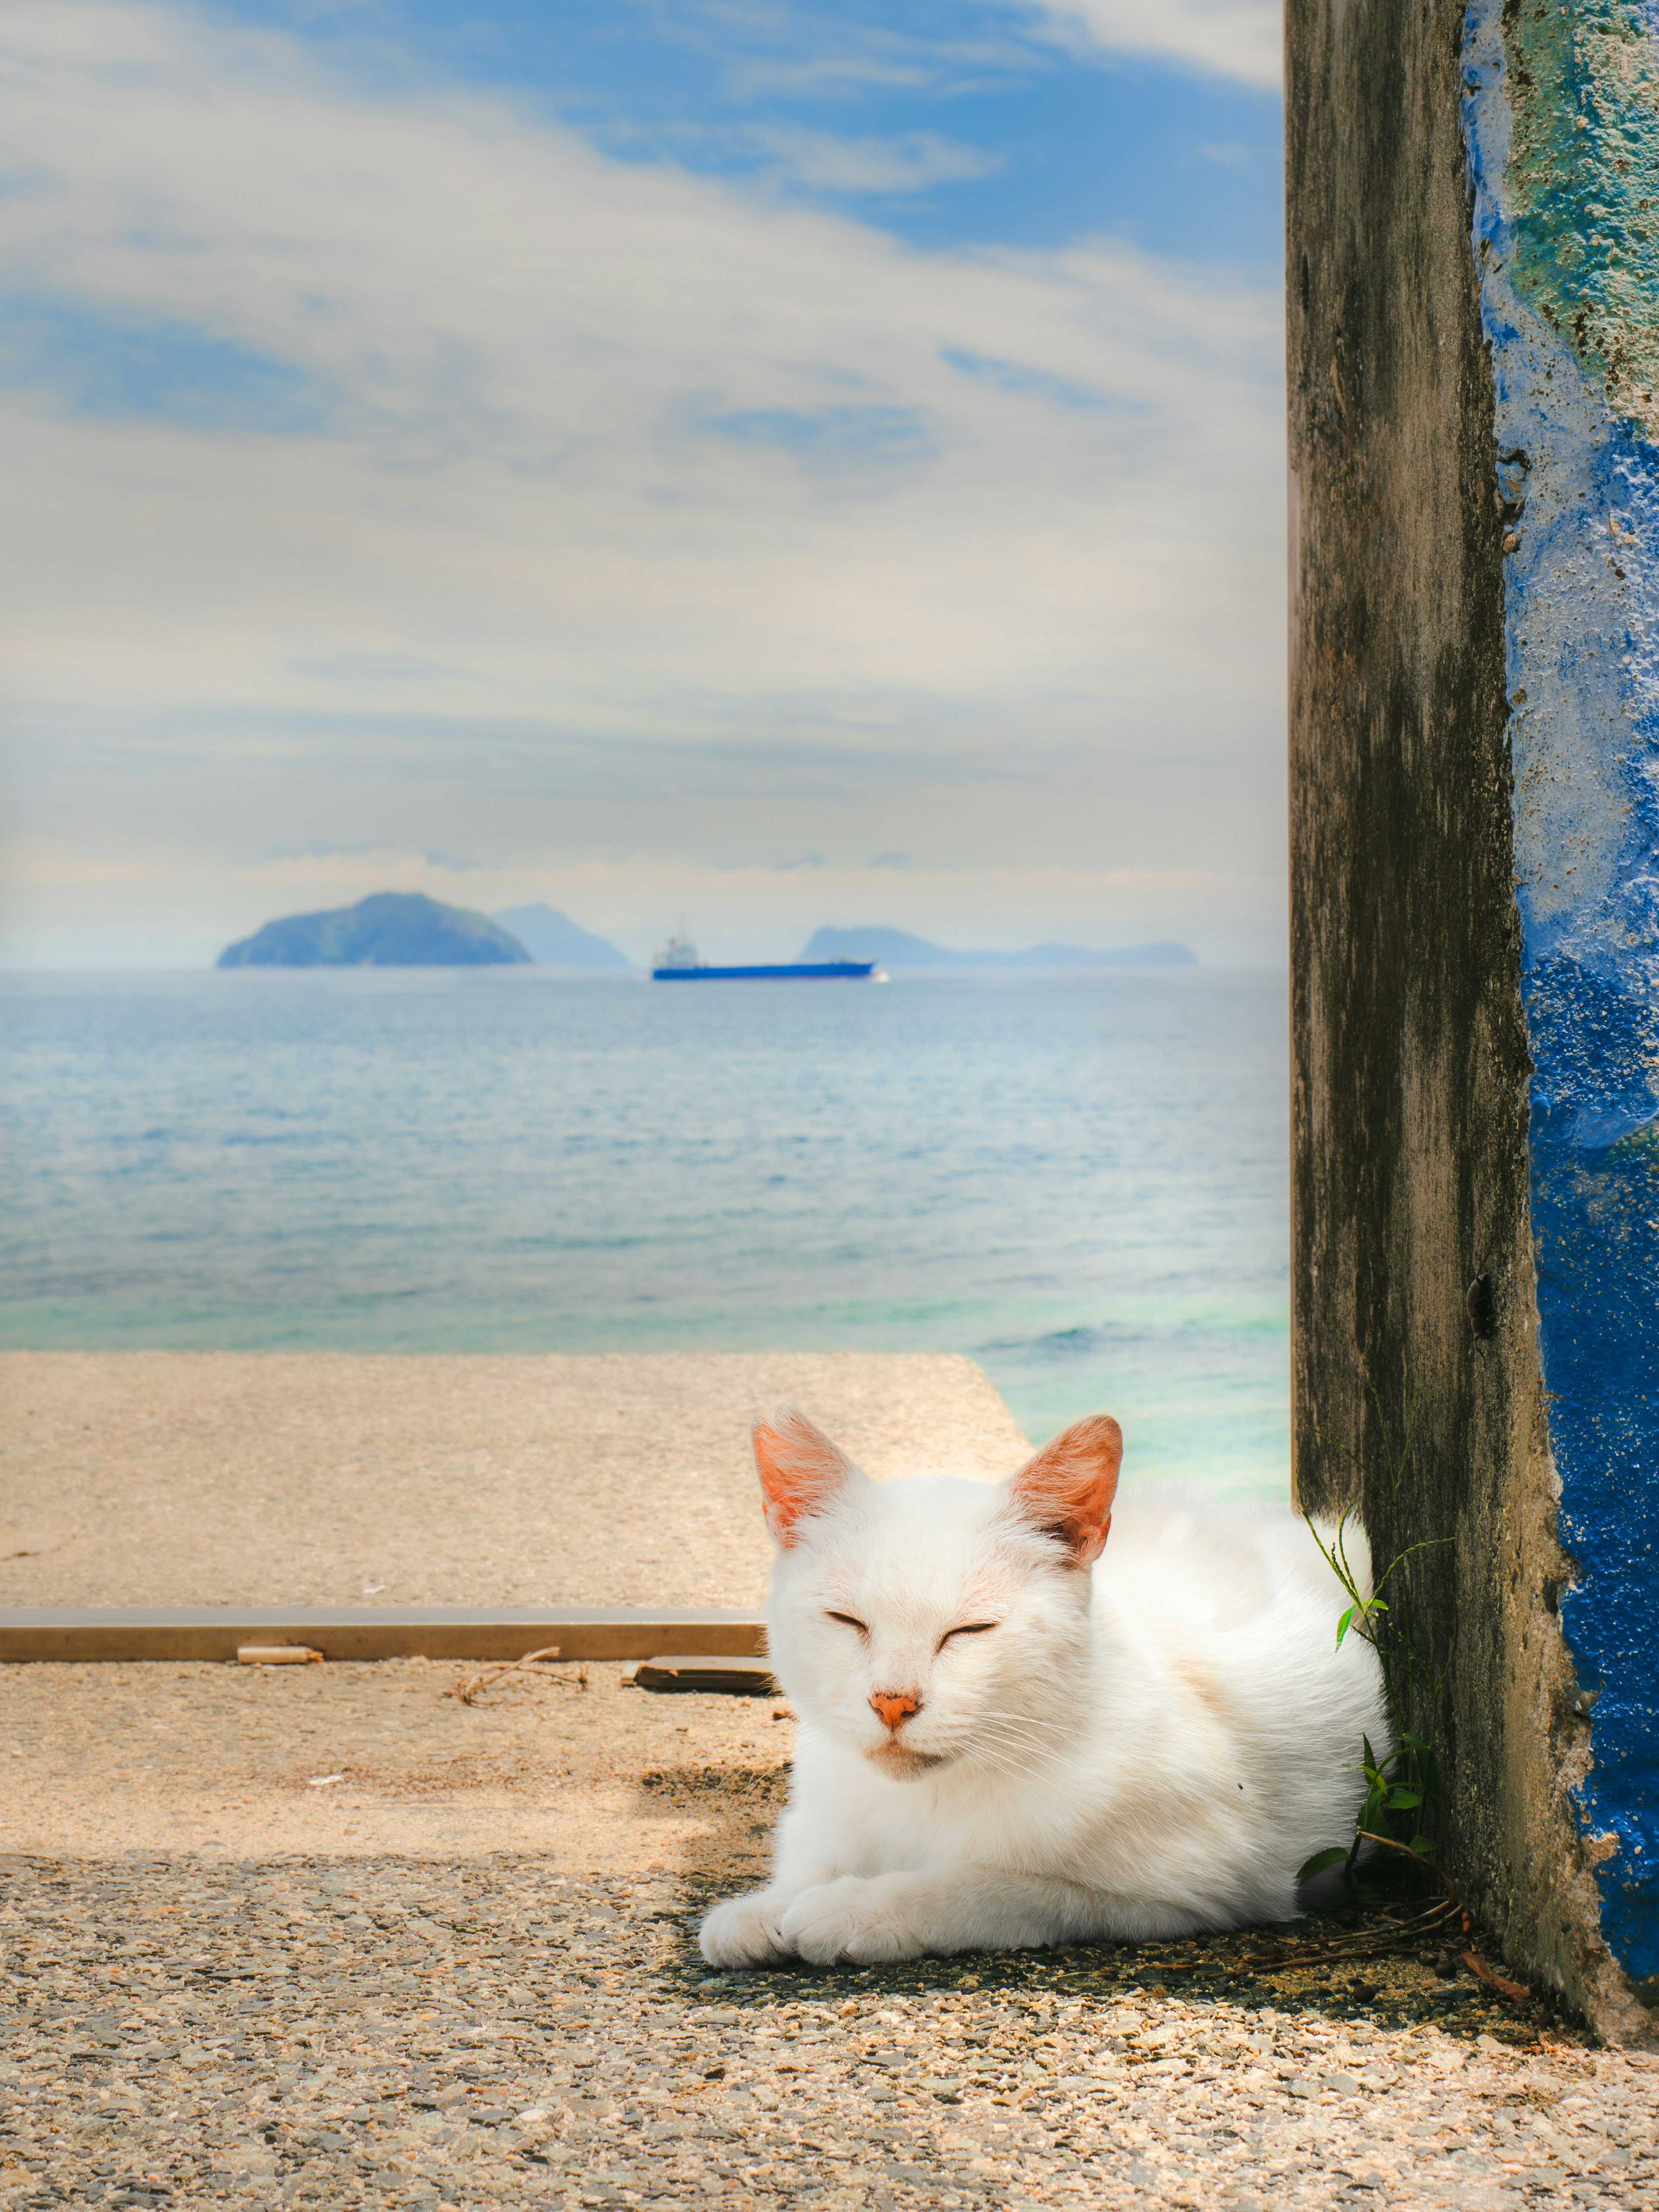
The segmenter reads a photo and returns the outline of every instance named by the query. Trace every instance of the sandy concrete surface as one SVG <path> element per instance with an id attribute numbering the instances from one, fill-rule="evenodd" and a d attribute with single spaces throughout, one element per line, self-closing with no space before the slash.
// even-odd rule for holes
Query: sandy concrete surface
<path id="1" fill-rule="evenodd" d="M 189 1662 L 0 1667 L 0 1851 L 50 1854 L 161 1852 L 240 1860 L 283 1854 L 456 1856 L 503 1850 L 543 1853 L 550 1866 L 588 1871 L 673 1869 L 712 1880 L 730 1861 L 754 1864 L 757 1834 L 780 1806 L 795 1729 L 778 1698 L 657 1695 L 625 1686 L 620 1664 L 559 1665 L 502 1678 L 468 1705 L 453 1690 L 488 1668 L 420 1658 L 284 1668 Z"/>
<path id="2" fill-rule="evenodd" d="M 746 1436 L 753 1418 L 786 1398 L 800 1406 L 878 1480 L 935 1467 L 993 1479 L 1013 1471 L 1029 1449 L 988 1376 L 961 1356 L 772 1354 L 555 1357 L 17 1352 L 0 1355 L 0 1606 L 532 1604 L 737 1608 L 759 1604 L 769 1561 Z"/>

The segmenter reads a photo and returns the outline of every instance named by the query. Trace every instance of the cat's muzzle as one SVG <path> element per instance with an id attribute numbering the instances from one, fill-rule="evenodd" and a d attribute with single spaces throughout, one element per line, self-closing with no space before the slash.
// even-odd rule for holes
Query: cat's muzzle
<path id="1" fill-rule="evenodd" d="M 918 1778 L 947 1763 L 945 1755 L 917 1750 L 902 1742 L 895 1736 L 890 1736 L 887 1741 L 871 1747 L 866 1752 L 866 1758 L 893 1778 L 904 1779 Z"/>

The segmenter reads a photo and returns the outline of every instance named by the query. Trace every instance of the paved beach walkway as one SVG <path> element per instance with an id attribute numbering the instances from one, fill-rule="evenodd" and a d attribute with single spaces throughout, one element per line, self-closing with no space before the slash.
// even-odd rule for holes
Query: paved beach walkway
<path id="1" fill-rule="evenodd" d="M 1594 2051 L 1538 2004 L 1505 2002 L 1446 1955 L 1273 1973 L 1254 1935 L 1203 1944 L 923 1961 L 896 1969 L 711 1975 L 695 1951 L 695 1923 L 709 1898 L 758 1879 L 787 1780 L 794 1725 L 779 1701 L 641 1692 L 612 1665 L 564 1666 L 459 1700 L 455 1664 L 408 1660 L 265 1671 L 195 1663 L 0 1668 L 0 2205 L 337 2208 L 725 2208 L 725 2212 L 909 2212 L 909 2207 L 1537 2207 L 1658 2205 L 1659 2060 Z M 130 1356 L 0 1363 L 15 1475 L 0 1520 L 58 1517 L 59 1548 L 7 1560 L 13 1603 L 141 1603 L 163 1572 L 167 1601 L 363 1599 L 386 1572 L 385 1601 L 750 1602 L 760 1585 L 743 1430 L 752 1407 L 791 1394 L 882 1474 L 933 1454 L 999 1474 L 1023 1448 L 991 1387 L 968 1362 L 202 1360 Z M 713 1594 L 681 1555 L 682 1537 L 727 1577 Z"/>
<path id="2" fill-rule="evenodd" d="M 0 1606 L 552 1604 L 734 1609 L 762 1601 L 769 1560 L 747 1433 L 754 1418 L 792 1399 L 878 1480 L 933 1467 L 994 1479 L 1013 1472 L 1030 1449 L 988 1377 L 965 1357 L 852 1353 L 556 1357 L 16 1352 L 0 1355 Z"/>

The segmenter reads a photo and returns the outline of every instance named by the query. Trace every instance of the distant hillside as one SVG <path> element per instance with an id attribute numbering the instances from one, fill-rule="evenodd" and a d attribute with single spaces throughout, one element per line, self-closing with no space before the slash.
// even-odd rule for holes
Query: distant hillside
<path id="1" fill-rule="evenodd" d="M 1167 942 L 1146 943 L 1103 951 L 1052 942 L 1016 952 L 949 950 L 901 931 L 877 926 L 848 929 L 819 928 L 799 957 L 805 961 L 876 960 L 884 966 L 911 969 L 1041 969 L 1146 968 L 1169 969 L 1197 967 L 1197 957 L 1183 944 Z"/>
<path id="2" fill-rule="evenodd" d="M 633 963 L 612 944 L 582 929 L 562 912 L 539 902 L 504 910 L 495 916 L 495 921 L 522 942 L 533 961 L 539 964 L 598 972 L 633 973 Z"/>
<path id="3" fill-rule="evenodd" d="M 374 894 L 349 908 L 285 918 L 270 922 L 251 937 L 225 949 L 216 963 L 219 968 L 374 965 L 398 967 L 514 964 L 529 963 L 532 957 L 518 939 L 483 915 L 441 903 L 421 894 Z"/>

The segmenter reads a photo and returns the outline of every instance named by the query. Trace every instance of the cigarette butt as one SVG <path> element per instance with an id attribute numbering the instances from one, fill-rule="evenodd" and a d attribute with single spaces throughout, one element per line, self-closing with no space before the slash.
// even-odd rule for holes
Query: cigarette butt
<path id="1" fill-rule="evenodd" d="M 249 1665 L 290 1665 L 323 1662 L 324 1655 L 306 1646 L 295 1644 L 271 1645 L 248 1644 L 238 1647 L 237 1658 L 240 1663 Z"/>

